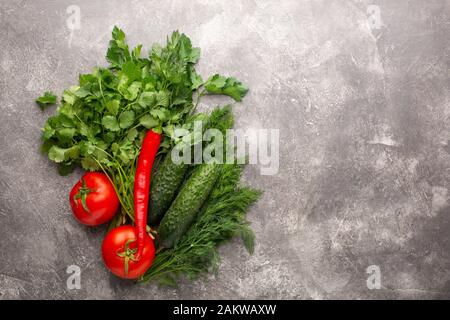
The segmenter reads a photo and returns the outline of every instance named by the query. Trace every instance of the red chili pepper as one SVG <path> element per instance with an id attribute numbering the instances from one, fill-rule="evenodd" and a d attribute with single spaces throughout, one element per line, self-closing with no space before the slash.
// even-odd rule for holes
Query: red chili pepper
<path id="1" fill-rule="evenodd" d="M 134 200 L 135 224 L 137 231 L 137 252 L 135 256 L 136 261 L 140 259 L 144 246 L 144 239 L 147 223 L 147 212 L 148 208 L 151 174 L 153 163 L 161 141 L 161 135 L 149 129 L 144 137 L 138 160 L 134 184 Z"/>

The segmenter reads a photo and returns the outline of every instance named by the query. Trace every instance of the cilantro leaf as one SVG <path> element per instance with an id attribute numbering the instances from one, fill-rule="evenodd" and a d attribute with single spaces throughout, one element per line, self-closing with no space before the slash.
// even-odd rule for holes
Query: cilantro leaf
<path id="1" fill-rule="evenodd" d="M 132 84 L 125 89 L 127 90 L 123 90 L 122 93 L 124 98 L 130 101 L 134 101 L 137 97 L 141 88 L 142 85 L 141 82 L 136 81 L 132 83 L 130 83 Z"/>
<path id="2" fill-rule="evenodd" d="M 139 123 L 143 126 L 148 129 L 154 128 L 154 127 L 158 126 L 159 122 L 158 120 L 153 117 L 149 115 L 144 115 L 144 116 L 140 118 Z"/>
<path id="3" fill-rule="evenodd" d="M 119 127 L 123 129 L 129 128 L 129 127 L 134 123 L 135 115 L 134 111 L 130 110 L 127 110 L 120 114 L 119 119 Z"/>
<path id="4" fill-rule="evenodd" d="M 42 110 L 49 105 L 55 104 L 57 99 L 56 95 L 52 92 L 50 91 L 46 91 L 42 96 L 37 99 L 36 98 L 36 103 L 39 105 Z"/>
<path id="5" fill-rule="evenodd" d="M 99 170 L 99 166 L 97 162 L 91 157 L 86 157 L 88 158 L 83 158 L 81 161 L 82 168 L 89 171 L 94 171 Z"/>
<path id="6" fill-rule="evenodd" d="M 107 115 L 102 118 L 102 125 L 107 129 L 111 131 L 119 131 L 120 129 L 119 125 L 115 116 L 109 115 Z"/>
<path id="7" fill-rule="evenodd" d="M 126 76 L 129 82 L 140 79 L 141 77 L 141 68 L 136 62 L 132 61 L 127 61 L 123 63 L 121 71 L 120 70 L 121 75 L 122 75 Z"/>
<path id="8" fill-rule="evenodd" d="M 82 86 L 74 92 L 74 95 L 80 98 L 84 98 L 85 97 L 91 93 L 90 88 L 91 90 L 91 83 L 86 83 L 86 84 Z"/>
<path id="9" fill-rule="evenodd" d="M 154 92 L 142 92 L 139 98 L 138 102 L 140 106 L 145 107 L 153 106 L 156 102 L 156 93 Z"/>
<path id="10" fill-rule="evenodd" d="M 49 149 L 48 154 L 49 159 L 57 163 L 60 163 L 64 161 L 65 157 L 65 153 L 66 149 L 61 148 L 55 145 L 54 145 Z"/>
<path id="11" fill-rule="evenodd" d="M 117 115 L 120 107 L 120 101 L 118 100 L 111 100 L 106 103 L 106 109 L 113 115 Z"/>
<path id="12" fill-rule="evenodd" d="M 125 41 L 125 34 L 121 29 L 116 26 L 113 27 L 112 36 L 113 40 L 120 41 Z"/>
<path id="13" fill-rule="evenodd" d="M 62 148 L 58 146 L 54 145 L 49 149 L 48 154 L 49 159 L 57 163 L 60 163 L 64 161 L 64 160 L 75 159 L 78 157 L 79 153 L 79 147 L 77 146 L 76 145 L 68 148 Z"/>
<path id="14" fill-rule="evenodd" d="M 106 58 L 113 68 L 120 68 L 124 62 L 130 60 L 131 57 L 128 46 L 126 42 L 125 36 L 124 32 L 120 29 L 118 27 L 114 26 L 112 33 L 112 39 L 109 44 L 109 47 L 107 51 Z"/>
<path id="15" fill-rule="evenodd" d="M 140 58 L 141 51 L 142 49 L 142 45 L 140 44 L 136 46 L 132 51 L 132 58 L 135 60 L 139 60 Z"/>
<path id="16" fill-rule="evenodd" d="M 71 140 L 74 136 L 76 133 L 76 129 L 74 128 L 60 128 L 62 129 L 57 129 L 56 132 L 57 136 L 62 140 Z"/>
<path id="17" fill-rule="evenodd" d="M 156 95 L 156 104 L 157 106 L 168 107 L 169 103 L 169 97 L 167 92 L 163 91 L 158 91 Z"/>
<path id="18" fill-rule="evenodd" d="M 191 70 L 190 75 L 190 80 L 192 84 L 191 87 L 192 90 L 196 90 L 198 88 L 203 84 L 203 80 L 201 76 L 194 71 L 196 70 Z"/>
<path id="19" fill-rule="evenodd" d="M 130 129 L 126 136 L 129 141 L 133 141 L 138 137 L 139 133 L 137 129 L 135 128 L 131 128 L 133 129 Z"/>
<path id="20" fill-rule="evenodd" d="M 62 97 L 63 101 L 71 105 L 73 105 L 75 102 L 76 97 L 75 96 L 73 92 L 69 90 L 65 90 Z"/>
<path id="21" fill-rule="evenodd" d="M 154 109 L 150 111 L 150 114 L 154 117 L 159 119 L 162 121 L 163 121 L 167 120 L 169 116 L 169 112 L 167 109 L 163 108 L 157 108 L 159 109 Z"/>
<path id="22" fill-rule="evenodd" d="M 50 122 L 48 122 L 44 125 L 43 132 L 43 138 L 44 140 L 48 140 L 54 135 L 56 131 L 55 130 L 51 125 Z"/>
<path id="23" fill-rule="evenodd" d="M 192 48 L 192 49 L 188 57 L 188 62 L 193 64 L 197 63 L 200 57 L 201 52 L 200 48 Z"/>
<path id="24" fill-rule="evenodd" d="M 241 101 L 248 91 L 248 88 L 234 77 L 229 77 L 227 78 L 218 74 L 215 74 L 208 79 L 205 83 L 205 88 L 209 93 L 216 94 L 221 94 L 229 96 L 236 101 Z"/>

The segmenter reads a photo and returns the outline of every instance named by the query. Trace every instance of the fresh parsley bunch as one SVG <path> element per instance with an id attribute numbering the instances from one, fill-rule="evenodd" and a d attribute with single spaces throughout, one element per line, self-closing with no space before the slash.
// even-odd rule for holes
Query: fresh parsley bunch
<path id="1" fill-rule="evenodd" d="M 149 129 L 163 133 L 164 139 L 161 145 L 161 152 L 167 151 L 174 144 L 174 128 L 189 126 L 199 99 L 206 94 L 220 94 L 227 95 L 239 102 L 248 90 L 242 83 L 232 77 L 228 78 L 217 74 L 204 81 L 196 71 L 194 66 L 200 58 L 200 49 L 193 47 L 190 40 L 187 36 L 176 31 L 168 38 L 165 48 L 155 43 L 146 58 L 141 57 L 142 44 L 129 49 L 124 32 L 114 26 L 106 57 L 110 65 L 106 68 L 96 67 L 92 73 L 80 74 L 78 85 L 65 90 L 56 114 L 48 119 L 43 129 L 43 151 L 48 154 L 49 159 L 59 164 L 59 173 L 64 174 L 70 173 L 77 165 L 88 171 L 104 170 L 112 178 L 124 210 L 133 219 L 132 190 L 135 162 L 139 153 L 145 131 Z M 56 102 L 56 98 L 51 92 L 47 92 L 35 101 L 42 107 Z"/>
<path id="2" fill-rule="evenodd" d="M 141 57 L 142 45 L 138 45 L 130 51 L 126 41 L 124 32 L 118 28 L 114 27 L 106 57 L 110 64 L 109 68 L 95 68 L 92 73 L 79 75 L 79 86 L 73 86 L 64 92 L 56 114 L 48 119 L 43 130 L 44 149 L 48 154 L 49 159 L 60 164 L 61 173 L 71 172 L 75 165 L 80 165 L 86 170 L 100 170 L 102 165 L 106 168 L 113 168 L 117 166 L 128 166 L 137 156 L 145 129 L 150 129 L 164 133 L 165 139 L 162 147 L 169 148 L 175 127 L 183 125 L 194 110 L 193 97 L 196 93 L 198 97 L 207 93 L 228 95 L 239 102 L 248 89 L 234 78 L 227 78 L 216 74 L 204 82 L 194 67 L 200 56 L 200 49 L 192 47 L 190 39 L 186 35 L 175 32 L 168 39 L 165 47 L 155 44 L 145 59 Z M 37 100 L 41 106 L 47 103 L 54 103 L 51 93 L 47 93 Z"/>

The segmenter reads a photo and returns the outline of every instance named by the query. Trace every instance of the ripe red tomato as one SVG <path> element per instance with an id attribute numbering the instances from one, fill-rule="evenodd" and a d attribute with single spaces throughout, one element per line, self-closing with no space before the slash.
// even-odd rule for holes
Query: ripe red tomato
<path id="1" fill-rule="evenodd" d="M 104 173 L 94 172 L 89 172 L 84 174 L 71 190 L 70 195 L 70 204 L 75 218 L 81 223 L 90 226 L 94 226 L 102 224 L 111 220 L 118 210 L 119 206 L 119 200 L 112 184 L 108 178 Z"/>
<path id="2" fill-rule="evenodd" d="M 144 246 L 141 257 L 137 262 L 135 259 L 135 255 L 137 251 L 137 235 L 136 228 L 130 225 L 125 225 L 113 229 L 108 233 L 103 241 L 102 248 L 102 254 L 105 265 L 112 273 L 119 277 L 127 279 L 134 279 L 143 275 L 151 265 L 155 256 L 155 249 L 153 241 L 147 233 L 145 233 Z"/>

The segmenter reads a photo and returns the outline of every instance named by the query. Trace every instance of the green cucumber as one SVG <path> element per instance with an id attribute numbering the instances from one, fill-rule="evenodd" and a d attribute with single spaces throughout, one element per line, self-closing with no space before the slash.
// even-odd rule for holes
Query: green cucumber
<path id="1" fill-rule="evenodd" d="M 151 185 L 148 217 L 151 225 L 157 225 L 169 208 L 176 196 L 179 189 L 185 178 L 190 166 L 186 164 L 177 164 L 173 163 L 169 152 L 165 157 L 161 164 L 157 169 L 152 180 Z M 233 116 L 230 105 L 216 108 L 209 114 L 204 124 L 204 130 L 211 128 L 217 128 L 225 134 L 226 130 L 233 126 Z"/>
<path id="2" fill-rule="evenodd" d="M 161 247 L 168 248 L 173 247 L 185 233 L 197 216 L 198 212 L 209 195 L 221 171 L 221 165 L 217 164 L 201 164 L 195 168 L 191 175 L 183 185 L 180 190 L 177 196 L 161 221 L 158 231 L 159 239 L 159 243 Z"/>
<path id="3" fill-rule="evenodd" d="M 176 164 L 172 161 L 170 151 L 166 156 L 156 172 L 151 184 L 149 208 L 149 218 L 150 224 L 155 225 L 160 222 L 164 214 L 170 206 L 176 196 L 176 192 L 181 185 L 188 170 L 189 166 L 183 163 L 179 164 Z"/>

